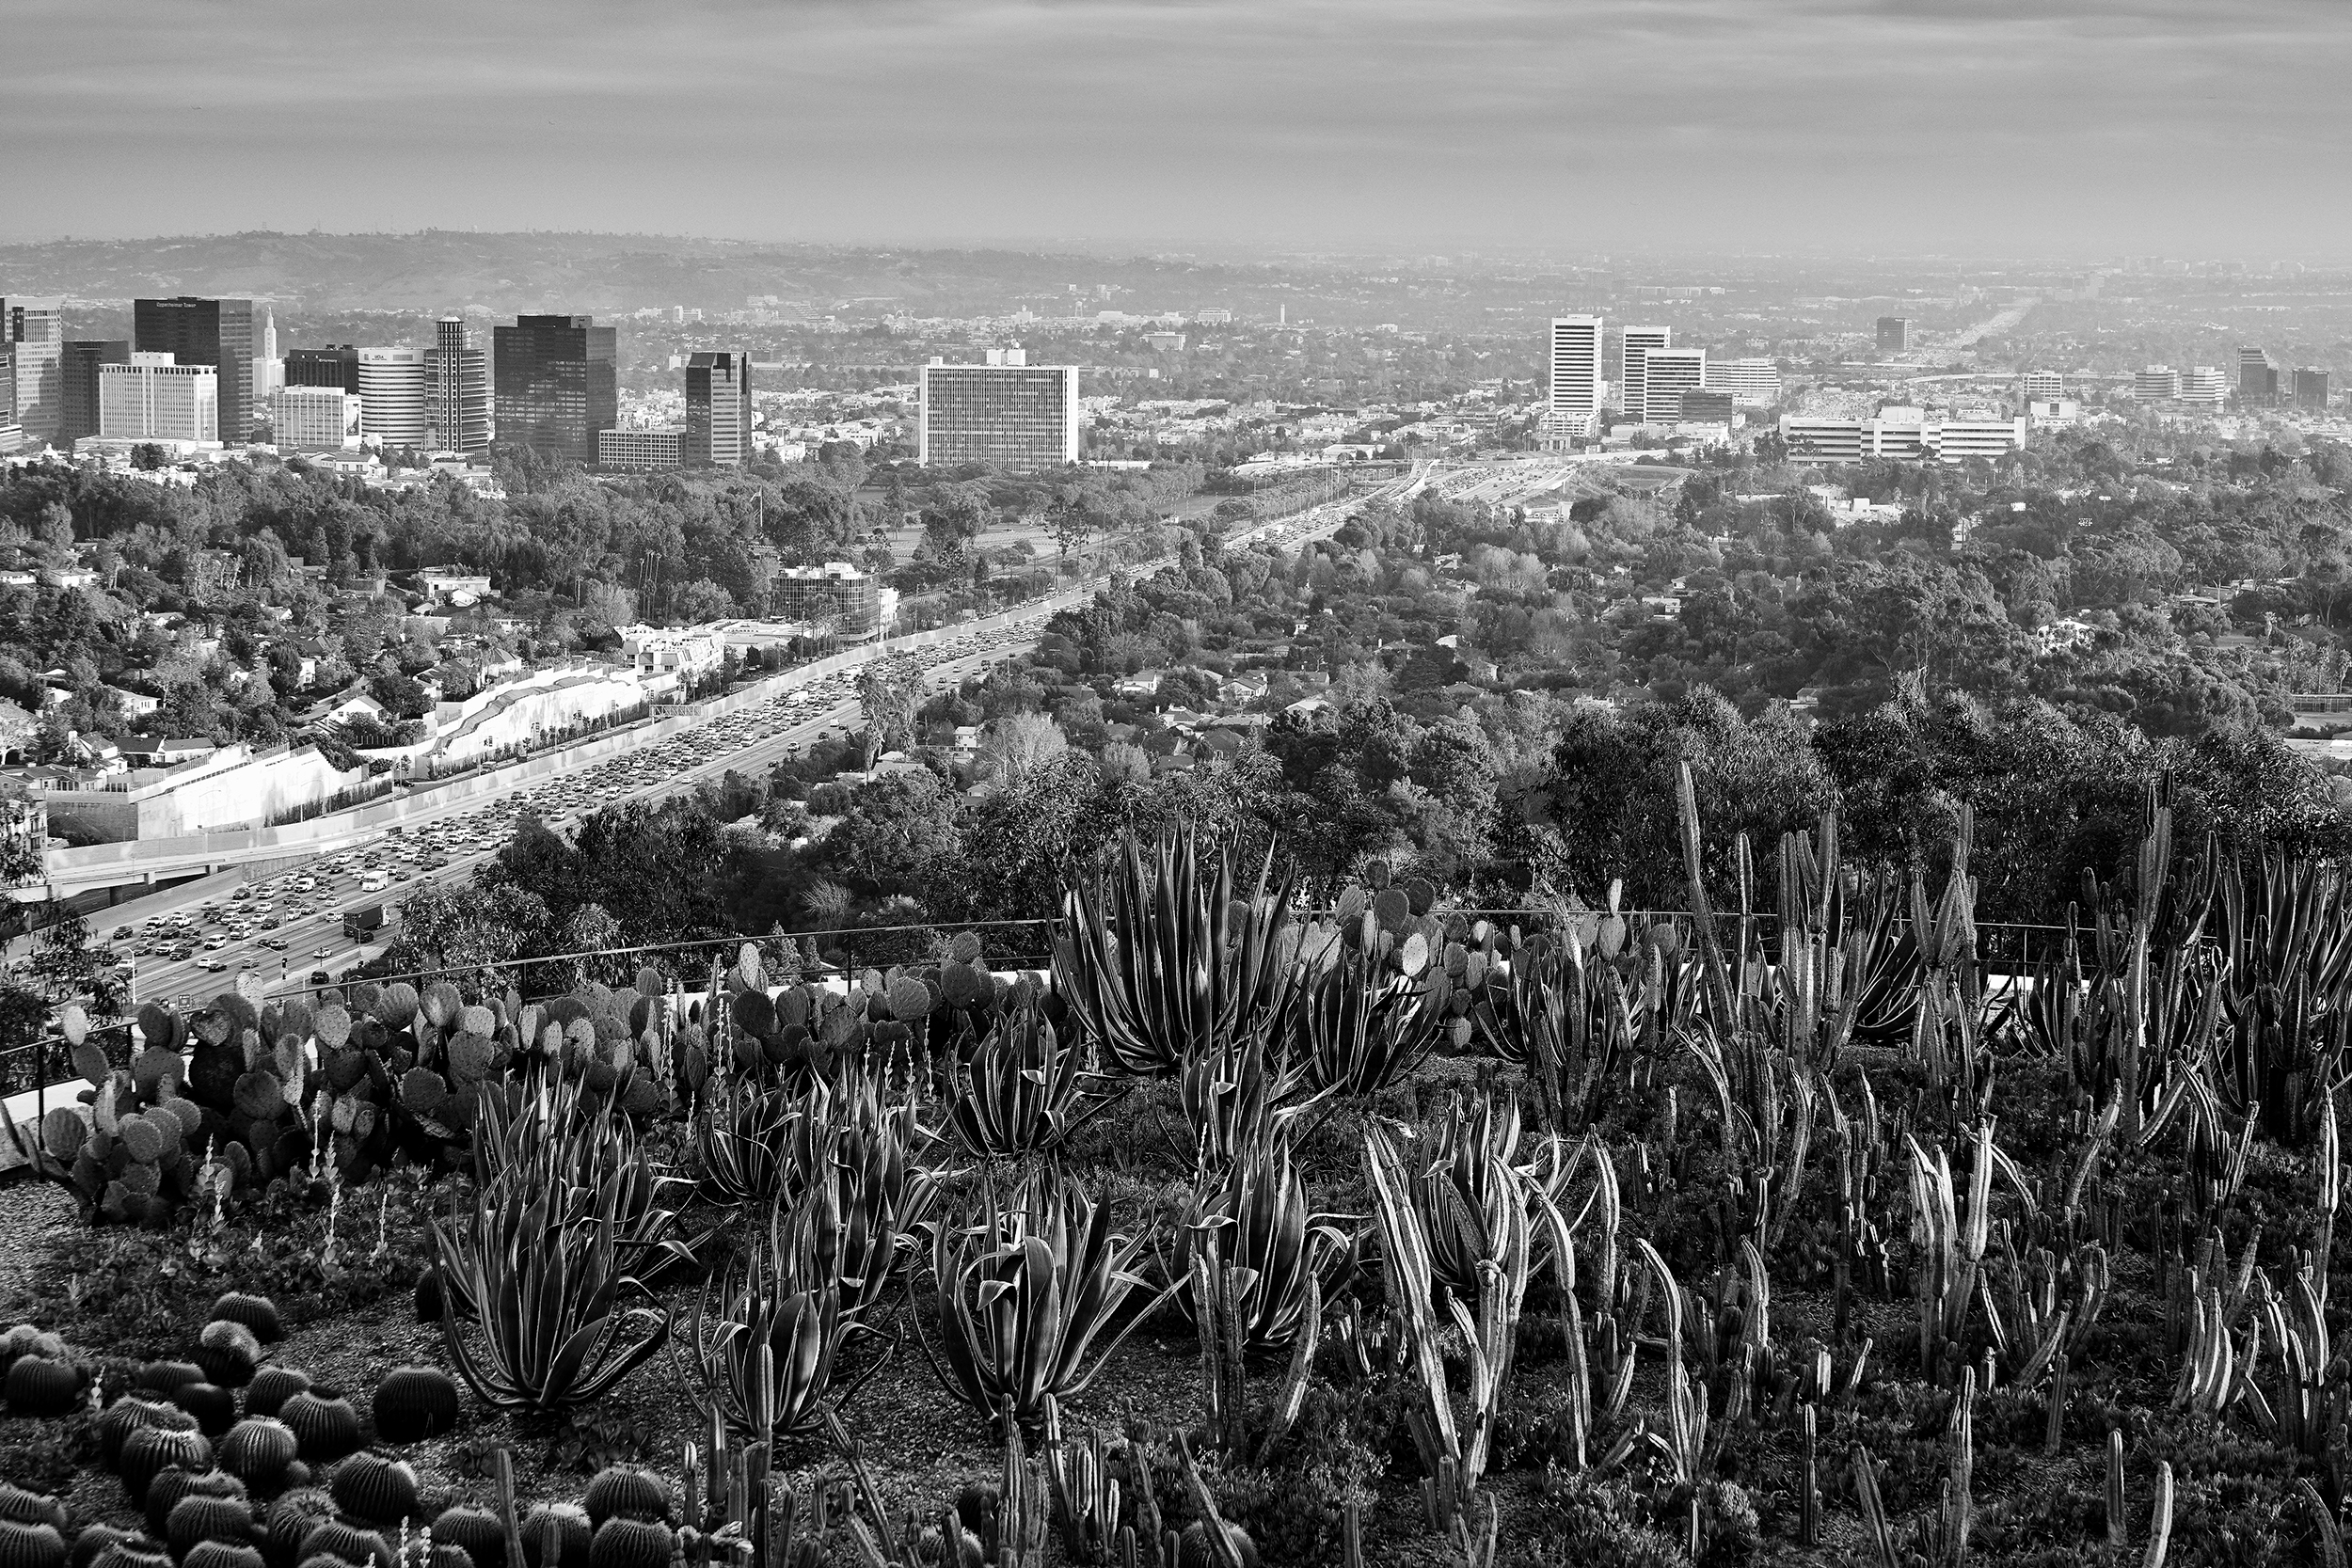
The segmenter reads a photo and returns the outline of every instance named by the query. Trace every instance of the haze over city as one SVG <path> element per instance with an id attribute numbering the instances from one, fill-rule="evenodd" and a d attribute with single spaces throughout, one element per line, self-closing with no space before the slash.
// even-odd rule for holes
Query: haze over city
<path id="1" fill-rule="evenodd" d="M 841 242 L 1116 242 L 1166 249 L 1503 245 L 1616 253 L 1764 250 L 2076 256 L 2181 248 L 2206 232 L 2239 251 L 2312 261 L 2352 254 L 2352 217 L 2316 172 L 2343 166 L 2352 48 L 2333 0 L 2070 0 L 2064 4 L 1890 0 L 1255 0 L 621 5 L 609 0 L 365 7 L 262 0 L 192 8 L 174 0 L 19 0 L 8 14 L 8 91 L 0 97 L 0 237 L 445 227 L 579 229 Z"/>

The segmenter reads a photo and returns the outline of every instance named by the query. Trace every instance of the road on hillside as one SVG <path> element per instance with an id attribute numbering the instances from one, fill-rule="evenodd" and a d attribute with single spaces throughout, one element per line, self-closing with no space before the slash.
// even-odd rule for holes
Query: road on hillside
<path id="1" fill-rule="evenodd" d="M 345 914 L 396 900 L 422 884 L 465 880 L 507 841 L 518 817 L 529 814 L 559 826 L 611 804 L 660 798 L 733 770 L 755 774 L 834 731 L 848 731 L 859 721 L 854 669 L 797 680 L 787 671 L 773 694 L 752 707 L 712 718 L 638 751 L 564 774 L 460 802 L 358 847 L 245 882 L 219 875 L 97 911 L 90 916 L 94 935 L 132 959 L 135 1000 L 195 1003 L 217 994 L 249 973 L 268 990 L 304 988 L 314 971 L 344 968 L 379 949 L 342 935 Z M 1033 645 L 1051 614 L 1091 598 L 1107 578 L 1092 578 L 1012 612 L 1017 622 L 917 649 L 932 688 L 948 688 Z M 1235 546 L 1266 539 L 1293 546 L 1329 535 L 1359 506 L 1403 488 L 1401 480 L 1355 500 L 1343 499 L 1230 536 Z M 1142 576 L 1168 562 L 1155 561 L 1127 569 Z M 882 642 L 868 657 L 895 651 Z"/>

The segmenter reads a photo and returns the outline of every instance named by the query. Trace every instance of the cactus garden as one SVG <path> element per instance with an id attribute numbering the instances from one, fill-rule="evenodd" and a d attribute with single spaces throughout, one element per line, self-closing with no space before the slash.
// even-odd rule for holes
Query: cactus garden
<path id="1" fill-rule="evenodd" d="M 2090 870 L 2066 925 L 1994 954 L 1978 927 L 1965 814 L 1948 867 L 1861 865 L 1841 856 L 1836 818 L 1771 845 L 1709 835 L 1685 772 L 1679 803 L 1688 907 L 1456 910 L 1409 875 L 1308 889 L 1281 857 L 1201 830 L 1126 842 L 1070 873 L 1049 966 L 1001 970 L 969 931 L 901 968 L 821 976 L 756 944 L 554 997 L 429 978 L 140 1014 L 126 1037 L 65 1009 L 54 1054 L 80 1076 L 14 1138 L 24 1171 L 0 1196 L 53 1219 L 1 1277 L 0 1568 L 899 1568 L 914 1564 L 1486 1568 L 1837 1561 L 1870 1565 L 2342 1563 L 2352 1399 L 2331 1260 L 2352 1002 L 2352 905 L 2338 867 L 2175 843 L 2163 790 L 2151 791 L 2132 864 Z"/>

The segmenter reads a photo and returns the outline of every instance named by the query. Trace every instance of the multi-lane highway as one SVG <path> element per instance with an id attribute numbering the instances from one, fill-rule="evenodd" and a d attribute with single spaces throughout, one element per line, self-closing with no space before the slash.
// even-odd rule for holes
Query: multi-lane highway
<path id="1" fill-rule="evenodd" d="M 733 770 L 757 773 L 832 731 L 848 731 L 859 722 L 855 669 L 777 677 L 771 696 L 620 756 L 411 820 L 369 842 L 265 875 L 226 872 L 97 912 L 93 931 L 131 961 L 136 1000 L 192 1000 L 215 995 L 249 973 L 268 990 L 303 987 L 316 969 L 336 970 L 373 949 L 342 935 L 345 913 L 388 903 L 430 881 L 466 879 L 508 839 L 518 817 L 532 814 L 554 825 L 625 800 L 655 799 Z M 1104 580 L 1097 578 L 1016 610 L 1009 623 L 927 644 L 919 651 L 926 679 L 938 689 L 951 686 L 1032 645 L 1050 615 L 1091 597 Z M 1292 546 L 1333 532 L 1363 500 L 1332 502 L 1232 535 L 1234 545 L 1265 539 Z M 1131 568 L 1146 574 L 1164 562 Z M 1402 481 L 1373 495 L 1401 490 Z"/>

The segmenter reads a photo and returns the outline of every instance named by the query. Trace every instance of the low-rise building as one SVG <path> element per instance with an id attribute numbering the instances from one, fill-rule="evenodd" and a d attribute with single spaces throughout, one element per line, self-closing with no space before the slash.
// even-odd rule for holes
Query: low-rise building
<path id="1" fill-rule="evenodd" d="M 280 450 L 305 452 L 358 450 L 361 441 L 364 402 L 358 395 L 346 392 L 338 387 L 291 386 L 272 395 L 270 402 L 276 444 Z"/>
<path id="2" fill-rule="evenodd" d="M 419 588 L 435 604 L 447 603 L 458 608 L 465 608 L 495 594 L 490 575 L 454 566 L 437 566 L 421 568 L 417 575 Z"/>
<path id="3" fill-rule="evenodd" d="M 596 460 L 598 467 L 618 471 L 652 471 L 684 467 L 687 433 L 681 428 L 610 429 L 596 433 Z"/>
<path id="4" fill-rule="evenodd" d="M 681 689 L 722 667 L 727 643 L 723 635 L 712 626 L 663 627 L 637 625 L 621 628 L 623 650 L 635 673 L 650 686 L 660 681 Z"/>
<path id="5" fill-rule="evenodd" d="M 53 832 L 81 843 L 123 842 L 264 827 L 323 804 L 365 782 L 365 769 L 339 769 L 314 747 L 230 745 L 177 762 L 167 742 L 163 751 L 148 753 L 152 765 L 112 775 L 49 781 L 40 787 Z"/>
<path id="6" fill-rule="evenodd" d="M 769 595 L 771 613 L 780 619 L 811 624 L 829 624 L 836 634 L 850 639 L 864 638 L 889 625 L 896 610 L 897 593 L 882 589 L 875 577 L 848 562 L 828 562 L 818 565 L 783 568 L 771 578 Z M 885 593 L 889 613 L 885 613 Z"/>

